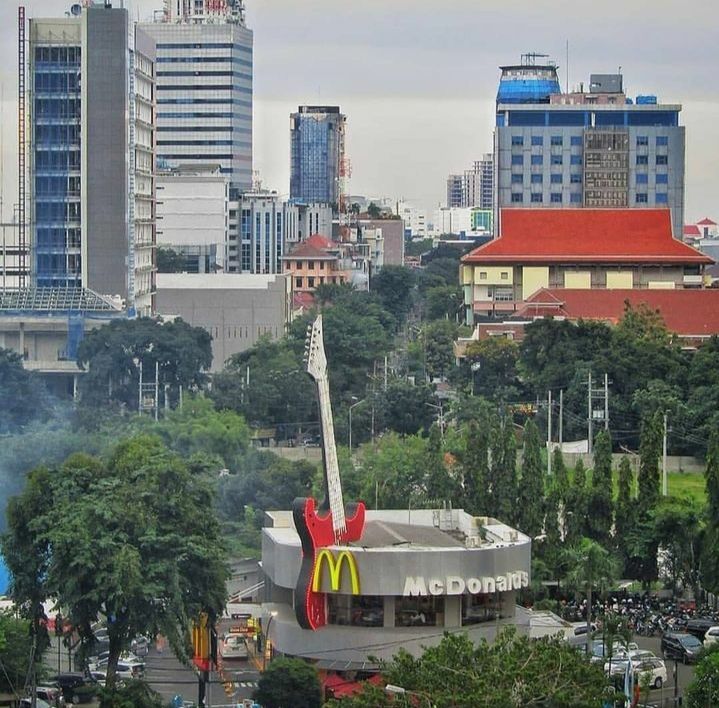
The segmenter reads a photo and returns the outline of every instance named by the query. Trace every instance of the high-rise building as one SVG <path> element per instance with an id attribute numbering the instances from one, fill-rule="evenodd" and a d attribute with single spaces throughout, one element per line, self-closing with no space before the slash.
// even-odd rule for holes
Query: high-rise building
<path id="1" fill-rule="evenodd" d="M 148 315 L 153 312 L 155 227 L 154 212 L 154 42 L 141 30 L 131 28 L 126 8 L 112 8 L 109 2 L 92 3 L 63 18 L 29 20 L 27 91 L 27 186 L 31 284 L 36 287 L 87 288 L 104 295 L 119 296 L 129 310 Z"/>
<path id="2" fill-rule="evenodd" d="M 301 202 L 330 204 L 339 206 L 340 198 L 340 182 L 342 171 L 341 167 L 345 156 L 345 135 L 346 117 L 337 106 L 300 106 L 296 113 L 291 114 L 290 125 L 291 158 L 290 173 L 290 198 Z"/>
<path id="3" fill-rule="evenodd" d="M 493 157 L 490 153 L 483 155 L 482 159 L 474 162 L 472 169 L 468 170 L 461 174 L 450 174 L 447 181 L 447 208 L 458 207 L 462 208 L 475 207 L 485 209 L 491 209 L 493 204 Z"/>
<path id="4" fill-rule="evenodd" d="M 222 173 L 227 175 L 233 195 L 252 188 L 252 135 L 253 33 L 246 25 L 242 0 L 167 0 L 164 11 L 158 21 L 140 25 L 157 43 L 157 151 L 159 164 L 170 168 L 185 164 L 220 163 Z"/>
<path id="5" fill-rule="evenodd" d="M 674 237 L 681 238 L 683 222 L 685 145 L 685 128 L 679 125 L 680 104 L 658 104 L 656 96 L 637 96 L 634 101 L 625 95 L 621 74 L 591 74 L 588 92 L 583 87 L 572 93 L 561 93 L 556 66 L 550 63 L 537 65 L 535 55 L 524 55 L 521 65 L 503 66 L 496 103 L 495 156 L 497 183 L 495 218 L 505 207 L 558 208 L 667 208 L 671 210 Z"/>

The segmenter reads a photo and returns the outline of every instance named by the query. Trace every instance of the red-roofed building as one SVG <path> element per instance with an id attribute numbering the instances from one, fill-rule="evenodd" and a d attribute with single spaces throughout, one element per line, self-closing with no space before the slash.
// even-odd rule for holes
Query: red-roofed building
<path id="1" fill-rule="evenodd" d="M 687 346 L 696 346 L 709 337 L 719 334 L 719 289 L 638 290 L 634 289 L 600 290 L 560 289 L 552 290 L 543 288 L 531 296 L 515 314 L 515 318 L 527 321 L 547 317 L 575 320 L 598 320 L 613 325 L 620 321 L 624 314 L 627 304 L 634 308 L 644 305 L 661 313 L 668 329 L 682 339 Z"/>
<path id="2" fill-rule="evenodd" d="M 711 258 L 673 237 L 670 209 L 523 209 L 502 209 L 500 237 L 463 256 L 460 275 L 464 290 L 468 324 L 474 323 L 475 317 L 505 316 L 513 312 L 538 290 L 564 288 L 586 290 L 702 288 L 704 284 L 704 268 L 714 262 Z"/>
<path id="3" fill-rule="evenodd" d="M 691 230 L 691 238 L 698 239 L 715 239 L 719 237 L 719 231 L 717 223 L 706 217 L 694 224 L 685 225 L 684 230 L 685 240 L 687 237 L 687 229 Z"/>
<path id="4" fill-rule="evenodd" d="M 699 239 L 703 236 L 699 228 L 696 224 L 690 224 L 683 227 L 683 240 L 687 242 L 691 242 Z"/>
<path id="5" fill-rule="evenodd" d="M 284 265 L 284 272 L 291 274 L 293 293 L 312 293 L 319 284 L 336 284 L 348 282 L 348 274 L 343 267 L 343 261 L 338 244 L 319 234 L 314 234 L 304 241 L 300 243 L 287 255 L 282 258 Z"/>

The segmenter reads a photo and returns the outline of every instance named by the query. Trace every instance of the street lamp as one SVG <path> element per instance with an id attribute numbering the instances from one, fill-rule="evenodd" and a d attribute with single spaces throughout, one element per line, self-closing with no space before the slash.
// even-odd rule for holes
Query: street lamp
<path id="1" fill-rule="evenodd" d="M 475 393 L 475 373 L 480 370 L 481 366 L 481 361 L 476 361 L 471 364 L 472 379 L 471 382 L 471 393 L 473 397 Z"/>
<path id="2" fill-rule="evenodd" d="M 407 700 L 405 696 L 411 695 L 417 696 L 426 702 L 428 708 L 435 708 L 432 703 L 429 695 L 423 692 L 419 691 L 408 690 L 400 686 L 391 684 L 387 684 L 384 689 L 386 694 L 399 695 L 405 697 L 405 704 Z"/>
<path id="3" fill-rule="evenodd" d="M 365 402 L 367 399 L 357 400 L 355 396 L 353 396 L 352 399 L 357 401 L 349 406 L 349 445 L 350 457 L 352 454 L 352 410 L 359 405 Z"/>
<path id="4" fill-rule="evenodd" d="M 267 651 L 269 643 L 269 636 L 270 628 L 272 621 L 277 615 L 277 611 L 271 611 L 269 617 L 265 631 L 265 639 L 263 647 L 263 661 L 262 668 L 263 672 L 265 671 L 267 662 Z"/>

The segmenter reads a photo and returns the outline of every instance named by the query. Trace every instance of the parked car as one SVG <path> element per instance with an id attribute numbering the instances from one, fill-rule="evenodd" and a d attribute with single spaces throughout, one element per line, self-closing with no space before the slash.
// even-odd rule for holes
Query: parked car
<path id="1" fill-rule="evenodd" d="M 630 659 L 635 667 L 642 662 L 649 659 L 655 658 L 655 653 L 649 650 L 635 649 L 628 652 Z"/>
<path id="2" fill-rule="evenodd" d="M 605 659 L 609 657 L 608 647 L 605 648 L 604 642 L 601 640 L 596 640 L 592 642 L 591 653 L 592 655 L 590 661 L 593 663 L 605 663 Z M 624 660 L 628 659 L 628 654 L 626 649 L 618 643 L 615 643 L 612 648 L 612 661 L 617 660 Z"/>
<path id="3" fill-rule="evenodd" d="M 147 656 L 151 642 L 149 638 L 143 635 L 139 635 L 132 640 L 130 647 L 131 652 L 138 657 L 143 657 Z"/>
<path id="4" fill-rule="evenodd" d="M 698 618 L 693 618 L 688 621 L 686 625 L 686 632 L 692 634 L 700 640 L 703 641 L 708 630 L 712 628 L 715 624 L 715 620 L 707 617 L 700 617 Z"/>
<path id="5" fill-rule="evenodd" d="M 57 686 L 47 686 L 43 685 L 36 687 L 36 694 L 38 698 L 43 700 L 56 708 L 63 708 L 66 704 L 65 700 L 59 687 Z"/>
<path id="6" fill-rule="evenodd" d="M 719 642 L 719 626 L 712 626 L 707 631 L 705 635 L 703 643 L 705 648 L 709 648 L 715 643 Z"/>
<path id="7" fill-rule="evenodd" d="M 603 667 L 604 673 L 610 676 L 623 675 L 627 672 L 627 666 L 630 661 L 626 656 L 623 657 L 612 657 L 611 664 L 611 672 L 609 661 L 605 662 Z"/>
<path id="8" fill-rule="evenodd" d="M 238 634 L 226 634 L 223 640 L 221 650 L 221 654 L 224 659 L 248 659 L 248 649 L 244 637 Z"/>
<path id="9" fill-rule="evenodd" d="M 106 668 L 102 668 L 89 671 L 90 677 L 101 686 L 104 687 L 106 682 Z M 121 681 L 130 681 L 137 677 L 130 671 L 120 670 L 119 667 L 115 674 L 117 679 Z"/>
<path id="10" fill-rule="evenodd" d="M 29 697 L 25 697 L 20 700 L 19 704 L 20 708 L 31 708 L 32 704 L 32 699 Z M 36 708 L 52 708 L 51 704 L 40 698 L 36 698 Z"/>
<path id="11" fill-rule="evenodd" d="M 121 652 L 118 662 L 117 669 L 119 671 L 131 672 L 135 678 L 142 676 L 145 670 L 145 662 L 131 652 Z M 89 671 L 105 670 L 108 664 L 109 652 L 103 652 L 96 660 L 89 663 Z"/>
<path id="12" fill-rule="evenodd" d="M 649 685 L 656 689 L 661 689 L 663 685 L 667 682 L 668 675 L 665 662 L 656 657 L 648 658 L 638 663 L 635 668 L 637 679 L 641 685 L 643 675 L 649 674 L 650 678 Z"/>
<path id="13" fill-rule="evenodd" d="M 699 655 L 703 647 L 702 643 L 692 634 L 681 632 L 668 632 L 662 637 L 661 648 L 665 658 L 674 658 L 685 663 L 691 663 L 697 661 Z"/>

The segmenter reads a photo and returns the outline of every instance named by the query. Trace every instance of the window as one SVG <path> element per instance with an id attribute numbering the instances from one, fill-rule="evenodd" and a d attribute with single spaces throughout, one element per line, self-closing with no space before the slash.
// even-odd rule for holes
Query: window
<path id="1" fill-rule="evenodd" d="M 371 627 L 381 627 L 384 623 L 384 598 L 380 596 L 357 596 L 329 593 L 327 597 L 327 615 L 328 624 L 339 625 L 347 625 Z"/>
<path id="2" fill-rule="evenodd" d="M 541 173 L 534 173 L 536 174 L 531 174 L 530 179 L 531 183 L 535 184 L 540 183 L 540 185 L 543 181 L 543 174 Z"/>
<path id="3" fill-rule="evenodd" d="M 636 183 L 639 184 L 647 184 L 648 182 L 648 174 L 646 173 L 637 173 L 636 176 Z"/>
<path id="4" fill-rule="evenodd" d="M 494 621 L 497 617 L 500 611 L 501 603 L 496 593 L 492 594 L 462 595 L 462 626 Z"/>
<path id="5" fill-rule="evenodd" d="M 554 146 L 562 146 L 563 144 L 563 138 L 560 134 L 559 136 L 551 136 L 551 145 Z"/>
<path id="6" fill-rule="evenodd" d="M 572 193 L 570 196 L 570 202 L 575 204 L 583 202 L 582 201 L 582 194 L 580 193 Z"/>
<path id="7" fill-rule="evenodd" d="M 571 136 L 570 141 L 571 146 L 582 146 L 583 142 L 583 140 L 582 136 Z"/>
<path id="8" fill-rule="evenodd" d="M 668 136 L 657 136 L 656 139 L 656 145 L 659 146 L 668 146 Z"/>
<path id="9" fill-rule="evenodd" d="M 325 268 L 325 263 L 324 261 L 320 261 L 319 264 L 319 268 L 320 270 L 324 270 Z"/>
<path id="10" fill-rule="evenodd" d="M 511 139 L 511 142 L 512 146 L 523 146 L 524 143 L 523 136 L 519 135 L 513 135 Z"/>
<path id="11" fill-rule="evenodd" d="M 582 156 L 580 155 L 571 155 L 570 158 L 570 164 L 573 165 L 581 165 L 582 163 Z"/>
<path id="12" fill-rule="evenodd" d="M 514 296 L 513 291 L 511 287 L 496 287 L 493 294 L 495 302 L 514 302 Z"/>
<path id="13" fill-rule="evenodd" d="M 308 260 L 307 265 L 308 269 L 313 270 L 314 270 L 315 264 L 315 262 L 311 260 Z"/>
<path id="14" fill-rule="evenodd" d="M 313 277 L 308 277 L 308 284 L 307 282 L 308 288 L 313 288 L 315 284 L 315 278 Z"/>
<path id="15" fill-rule="evenodd" d="M 543 197 L 542 193 L 533 193 L 531 196 L 531 202 L 534 203 L 542 203 L 543 201 Z"/>
<path id="16" fill-rule="evenodd" d="M 521 193 L 513 193 L 511 197 L 511 202 L 514 203 L 522 203 L 523 201 L 523 194 Z"/>
<path id="17" fill-rule="evenodd" d="M 562 201 L 562 194 L 560 193 L 551 193 L 551 195 L 550 199 L 552 203 L 561 203 Z"/>
<path id="18" fill-rule="evenodd" d="M 648 136 L 637 136 L 636 142 L 637 146 L 648 146 L 649 144 L 649 140 Z"/>
<path id="19" fill-rule="evenodd" d="M 636 193 L 635 199 L 635 203 L 639 204 L 648 202 L 648 197 L 647 193 Z"/>
<path id="20" fill-rule="evenodd" d="M 562 165 L 563 163 L 563 156 L 560 154 L 556 155 L 552 155 L 551 158 L 551 164 L 554 165 Z"/>
<path id="21" fill-rule="evenodd" d="M 667 204 L 668 202 L 668 195 L 665 191 L 660 193 L 656 193 L 655 200 L 656 204 Z"/>
<path id="22" fill-rule="evenodd" d="M 295 280 L 295 287 L 298 288 L 302 288 L 303 286 L 303 278 L 301 277 L 296 277 Z"/>
<path id="23" fill-rule="evenodd" d="M 667 165 L 668 163 L 668 156 L 666 155 L 656 155 L 656 165 Z"/>
<path id="24" fill-rule="evenodd" d="M 511 180 L 512 184 L 522 184 L 523 182 L 523 177 L 522 173 L 513 173 L 511 176 Z"/>
<path id="25" fill-rule="evenodd" d="M 543 136 L 532 136 L 531 140 L 531 144 L 534 146 L 542 146 L 543 144 Z"/>
<path id="26" fill-rule="evenodd" d="M 503 280 L 508 280 L 509 276 L 508 272 L 506 271 L 502 271 L 500 275 L 500 279 Z"/>
<path id="27" fill-rule="evenodd" d="M 444 626 L 444 596 L 430 596 L 408 597 L 395 597 L 395 626 L 401 627 L 416 626 Z"/>
<path id="28" fill-rule="evenodd" d="M 541 155 L 532 155 L 531 158 L 531 164 L 534 165 L 542 165 L 543 163 L 543 156 Z"/>
<path id="29" fill-rule="evenodd" d="M 574 174 L 570 175 L 570 182 L 573 184 L 581 184 L 582 182 L 582 175 L 580 174 Z"/>
<path id="30" fill-rule="evenodd" d="M 646 155 L 637 155 L 636 158 L 636 164 L 639 165 L 648 165 L 648 156 Z"/>
<path id="31" fill-rule="evenodd" d="M 668 184 L 668 174 L 664 173 L 660 173 L 662 174 L 656 174 L 656 184 Z"/>
<path id="32" fill-rule="evenodd" d="M 551 183 L 556 184 L 561 184 L 563 181 L 563 175 L 560 173 L 556 173 L 551 175 L 550 179 Z"/>
<path id="33" fill-rule="evenodd" d="M 512 155 L 511 165 L 523 165 L 523 157 L 522 153 L 517 155 Z"/>

